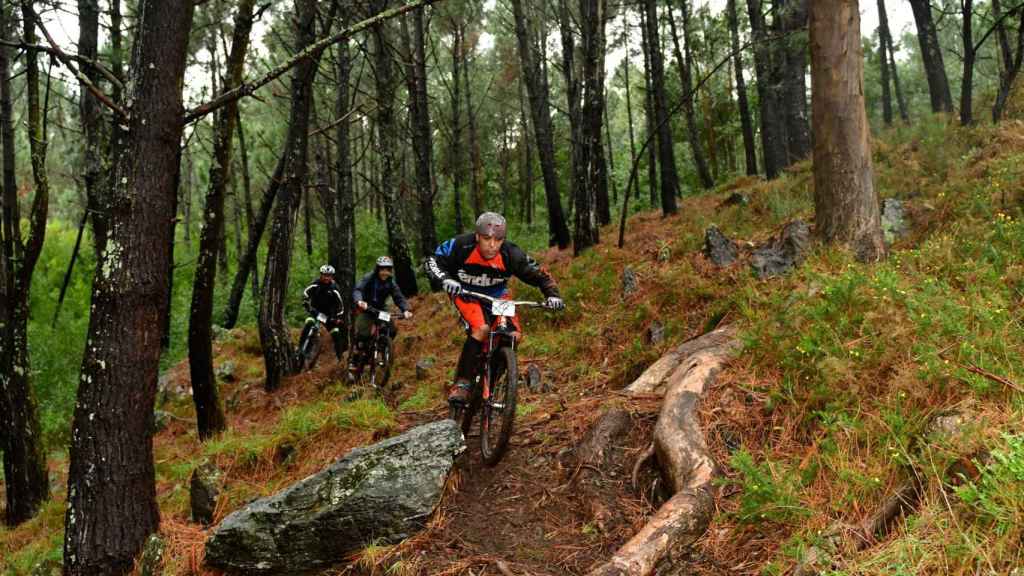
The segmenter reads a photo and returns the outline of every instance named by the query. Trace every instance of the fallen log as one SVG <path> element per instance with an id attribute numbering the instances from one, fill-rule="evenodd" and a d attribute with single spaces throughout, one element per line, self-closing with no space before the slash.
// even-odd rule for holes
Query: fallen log
<path id="1" fill-rule="evenodd" d="M 701 396 L 712 383 L 723 365 L 737 353 L 741 346 L 732 329 L 727 327 L 718 329 L 681 345 L 653 365 L 626 390 L 645 395 L 664 390 L 664 400 L 653 434 L 655 451 L 665 483 L 673 495 L 635 536 L 620 548 L 613 557 L 590 572 L 590 576 L 646 576 L 652 574 L 663 560 L 672 553 L 691 545 L 706 531 L 714 510 L 713 479 L 717 472 L 717 467 L 707 448 L 697 411 Z"/>

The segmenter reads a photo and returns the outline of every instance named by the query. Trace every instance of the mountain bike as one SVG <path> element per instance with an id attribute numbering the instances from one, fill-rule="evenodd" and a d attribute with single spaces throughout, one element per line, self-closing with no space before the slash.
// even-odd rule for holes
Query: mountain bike
<path id="1" fill-rule="evenodd" d="M 370 336 L 366 342 L 366 348 L 358 358 L 356 365 L 355 384 L 361 380 L 365 367 L 370 387 L 378 392 L 382 391 L 390 378 L 393 359 L 392 355 L 391 326 L 392 316 L 390 312 L 369 307 L 362 312 L 366 314 L 370 314 L 373 319 L 370 332 Z M 396 319 L 402 317 L 397 315 Z"/>
<path id="2" fill-rule="evenodd" d="M 314 367 L 321 351 L 321 341 L 320 337 L 321 327 L 327 323 L 328 317 L 324 314 L 318 312 L 315 317 L 308 318 L 301 337 L 297 352 L 297 360 L 299 368 L 299 372 L 310 370 Z"/>
<path id="3" fill-rule="evenodd" d="M 490 313 L 493 317 L 488 338 L 482 348 L 478 372 L 472 382 L 469 400 L 465 405 L 457 404 L 450 405 L 450 418 L 461 423 L 463 434 L 468 436 L 475 413 L 480 412 L 480 448 L 483 461 L 490 466 L 496 465 L 506 452 L 513 430 L 516 413 L 518 373 L 517 366 L 516 345 L 519 334 L 511 319 L 515 317 L 517 308 L 550 308 L 544 303 L 501 299 L 470 291 L 462 291 L 459 296 L 475 298 L 490 304 Z"/>

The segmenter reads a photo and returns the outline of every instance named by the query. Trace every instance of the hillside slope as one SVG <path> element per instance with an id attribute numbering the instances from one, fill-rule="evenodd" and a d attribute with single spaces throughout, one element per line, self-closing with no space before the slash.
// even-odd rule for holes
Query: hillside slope
<path id="1" fill-rule="evenodd" d="M 712 223 L 739 242 L 763 242 L 794 217 L 813 221 L 808 162 L 773 183 L 741 178 L 709 194 L 684 199 L 678 217 L 641 214 L 629 220 L 624 250 L 613 247 L 614 230 L 602 230 L 605 243 L 576 260 L 554 250 L 537 255 L 559 281 L 570 308 L 563 315 L 529 313 L 520 363 L 538 365 L 552 390 L 522 393 L 513 449 L 495 469 L 481 466 L 473 437 L 439 510 L 425 532 L 396 547 L 369 547 L 342 574 L 499 574 L 499 559 L 515 574 L 584 574 L 632 535 L 661 501 L 656 470 L 643 466 L 636 491 L 629 478 L 659 410 L 657 400 L 631 400 L 617 393 L 671 346 L 725 322 L 740 327 L 746 347 L 704 399 L 701 424 L 723 473 L 713 526 L 691 553 L 673 560 L 682 574 L 783 574 L 814 548 L 832 556 L 838 574 L 1004 574 L 1021 564 L 1021 527 L 1024 523 L 1024 445 L 1022 423 L 1024 260 L 1021 181 L 1024 125 L 1009 123 L 1000 127 L 963 130 L 935 125 L 887 132 L 875 146 L 876 173 L 881 196 L 906 199 L 912 227 L 883 264 L 862 266 L 841 250 L 817 246 L 798 270 L 780 279 L 757 280 L 745 261 L 717 270 L 700 253 L 705 229 Z M 232 362 L 234 377 L 221 388 L 231 431 L 202 446 L 195 437 L 189 399 L 171 400 L 161 408 L 176 415 L 155 440 L 163 530 L 170 543 L 166 574 L 214 574 L 200 565 L 206 531 L 188 521 L 188 476 L 198 462 L 209 458 L 225 471 L 228 487 L 216 511 L 219 519 L 254 497 L 270 494 L 328 464 L 351 448 L 445 415 L 444 391 L 463 337 L 453 310 L 441 294 L 413 300 L 416 317 L 400 326 L 393 390 L 382 399 L 366 393 L 352 400 L 339 365 L 325 361 L 312 373 L 294 377 L 273 396 L 262 392 L 258 335 L 247 327 L 230 332 L 217 343 L 218 364 Z M 50 503 L 39 518 L 15 530 L 0 529 L 0 573 L 23 574 L 40 561 L 59 558 L 63 497 Z M 607 470 L 573 470 L 566 455 L 605 409 L 628 408 L 634 425 Z M 916 478 L 921 500 L 878 541 L 858 530 L 899 487 Z M 958 413 L 964 423 L 945 435 L 925 433 L 936 414 Z M 639 290 L 624 295 L 621 276 L 627 267 L 637 275 Z M 428 357 L 436 361 L 424 380 L 416 380 L 415 363 Z M 55 494 L 61 494 L 65 461 L 55 459 Z M 749 196 L 749 204 L 722 205 L 733 191 Z M 187 381 L 187 364 L 170 371 L 171 381 Z M 645 335 L 658 324 L 665 338 L 652 345 Z"/>

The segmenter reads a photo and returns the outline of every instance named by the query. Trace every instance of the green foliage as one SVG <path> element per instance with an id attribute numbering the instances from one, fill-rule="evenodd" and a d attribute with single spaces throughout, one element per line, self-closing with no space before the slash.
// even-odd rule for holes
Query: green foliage
<path id="1" fill-rule="evenodd" d="M 729 482 L 741 488 L 740 505 L 734 515 L 738 521 L 746 524 L 759 525 L 765 522 L 772 522 L 785 524 L 794 522 L 809 515 L 810 511 L 802 505 L 797 494 L 802 484 L 799 476 L 783 464 L 775 462 L 756 463 L 751 453 L 741 449 L 733 454 L 730 460 L 730 466 L 739 474 L 739 478 Z"/>
<path id="2" fill-rule="evenodd" d="M 982 530 L 990 530 L 1000 537 L 1014 531 L 1019 531 L 1024 521 L 1024 436 L 1003 435 L 1006 447 L 992 451 L 991 456 L 992 462 L 981 467 L 980 477 L 957 488 L 957 495 L 976 517 Z"/>

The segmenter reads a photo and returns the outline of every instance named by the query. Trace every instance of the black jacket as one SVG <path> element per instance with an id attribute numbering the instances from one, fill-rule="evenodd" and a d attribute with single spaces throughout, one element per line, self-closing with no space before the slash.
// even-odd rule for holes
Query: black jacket
<path id="1" fill-rule="evenodd" d="M 303 302 L 307 311 L 316 311 L 332 317 L 343 312 L 343 302 L 341 293 L 337 284 L 332 281 L 326 284 L 320 283 L 318 279 L 312 282 L 303 292 Z"/>
<path id="2" fill-rule="evenodd" d="M 392 276 L 386 281 L 381 281 L 376 270 L 364 276 L 354 289 L 352 296 L 355 302 L 364 301 L 374 308 L 380 310 L 385 310 L 387 298 L 391 297 L 396 305 L 404 312 L 409 310 L 408 303 Z"/>
<path id="3" fill-rule="evenodd" d="M 483 260 L 478 251 L 475 234 L 470 233 L 457 236 L 442 243 L 426 261 L 427 272 L 437 283 L 450 278 L 459 281 L 464 288 L 496 297 L 504 295 L 507 291 L 507 282 L 510 277 L 514 276 L 531 285 L 538 287 L 546 297 L 559 296 L 559 292 L 554 279 L 520 248 L 511 242 L 505 241 L 500 248 L 498 256 L 490 260 Z"/>

